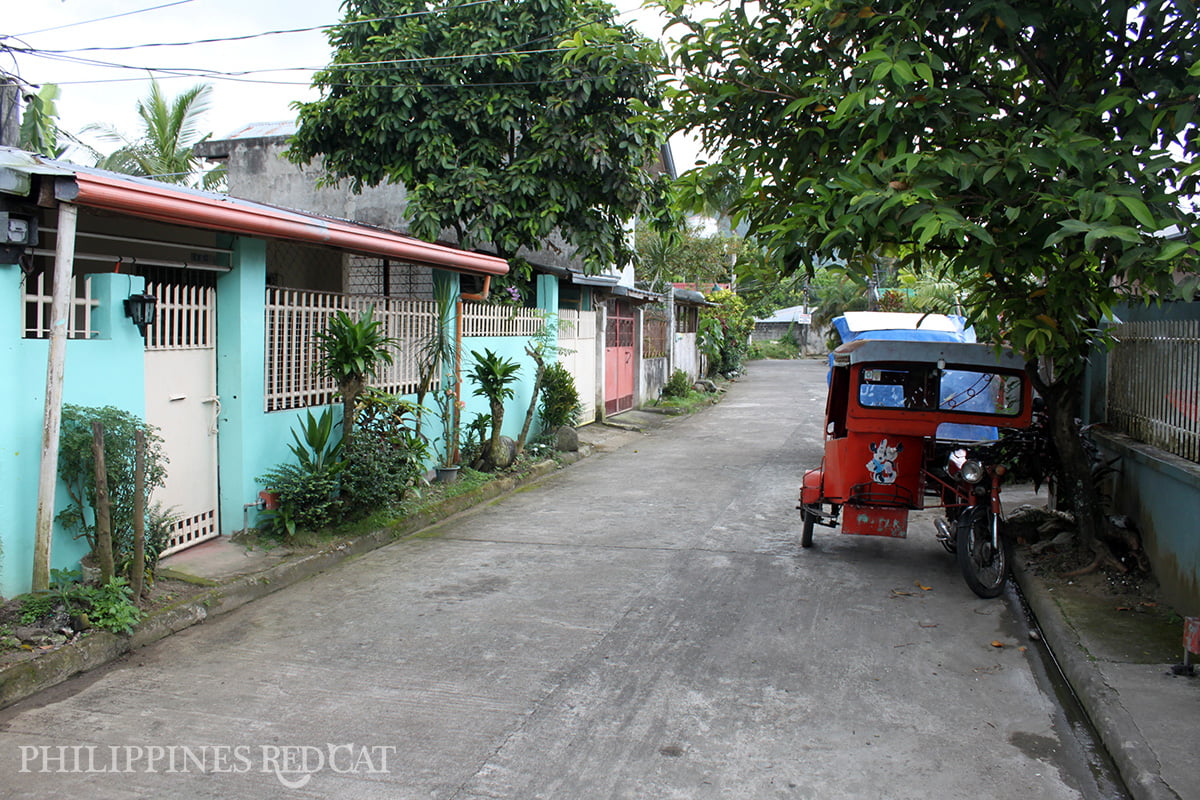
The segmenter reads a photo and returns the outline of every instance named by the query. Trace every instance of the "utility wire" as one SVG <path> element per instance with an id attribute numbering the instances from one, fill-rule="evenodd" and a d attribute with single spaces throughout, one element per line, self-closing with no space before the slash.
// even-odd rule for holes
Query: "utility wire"
<path id="1" fill-rule="evenodd" d="M 15 35 L 13 38 L 17 38 L 79 26 L 139 14 L 189 3 L 195 0 L 175 0 L 177 1 L 159 5 L 89 20 L 85 20 Z"/>
<path id="2" fill-rule="evenodd" d="M 400 20 L 442 13 L 450 9 L 444 7 L 381 17 L 355 20 L 301 28 L 273 30 L 243 35 L 176 42 L 158 42 L 132 45 L 104 47 L 100 46 L 59 50 L 36 49 L 37 53 L 54 54 L 65 54 L 87 52 L 101 52 L 122 51 L 163 47 L 178 47 L 243 41 L 266 37 L 327 30 L 348 25 L 355 25 Z M 504 0 L 475 0 L 452 7 L 458 9 L 501 2 Z M 0 39 L 9 38 L 21 38 L 32 35 L 32 33 L 11 37 L 0 35 Z M 180 0 L 180 2 L 191 2 L 194 0 Z M 73 25 L 86 24 L 82 22 Z"/>

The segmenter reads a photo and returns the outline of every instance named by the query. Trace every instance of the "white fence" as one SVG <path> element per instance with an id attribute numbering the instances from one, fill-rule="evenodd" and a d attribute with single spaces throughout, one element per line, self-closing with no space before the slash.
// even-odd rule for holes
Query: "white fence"
<path id="1" fill-rule="evenodd" d="M 295 290 L 268 286 L 266 300 L 266 412 L 323 405 L 332 401 L 336 388 L 332 381 L 321 375 L 316 334 L 325 330 L 330 319 L 339 311 L 345 311 L 356 317 L 371 307 L 374 318 L 382 322 L 384 334 L 398 342 L 391 365 L 381 365 L 380 374 L 370 382 L 377 388 L 396 394 L 407 394 L 415 391 L 419 380 L 417 354 L 419 342 L 432 332 L 437 323 L 436 304 L 432 301 L 399 299 Z"/>
<path id="2" fill-rule="evenodd" d="M 470 301 L 463 301 L 462 308 L 464 337 L 509 336 L 520 336 L 531 337 L 537 335 L 544 325 L 545 316 L 541 310 L 499 305 L 493 305 Z"/>
<path id="3" fill-rule="evenodd" d="M 592 422 L 596 415 L 597 374 L 596 353 L 596 338 L 597 324 L 595 311 L 580 311 L 559 309 L 558 343 L 561 349 L 558 360 L 573 376 L 582 407 L 579 418 L 580 424 Z"/>
<path id="4" fill-rule="evenodd" d="M 22 296 L 24 312 L 23 338 L 49 338 L 51 321 L 52 293 L 52 278 L 46 271 L 25 279 Z M 92 312 L 100 303 L 91 296 L 91 278 L 86 275 L 72 276 L 73 285 L 71 306 L 67 321 L 67 339 L 89 339 L 97 334 L 92 328 Z"/>
<path id="5" fill-rule="evenodd" d="M 1119 343 L 1109 355 L 1107 384 L 1108 420 L 1117 430 L 1145 443 L 1194 462 L 1200 462 L 1200 321 L 1145 321 L 1122 324 L 1114 331 Z"/>

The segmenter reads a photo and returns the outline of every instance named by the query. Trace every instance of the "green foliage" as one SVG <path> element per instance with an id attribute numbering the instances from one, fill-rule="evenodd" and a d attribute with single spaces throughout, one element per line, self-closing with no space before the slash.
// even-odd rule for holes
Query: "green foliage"
<path id="1" fill-rule="evenodd" d="M 164 485 L 166 478 L 166 458 L 162 451 L 162 441 L 155 429 L 128 412 L 111 406 L 96 408 L 68 404 L 63 407 L 58 473 L 67 490 L 70 503 L 57 516 L 58 522 L 78 538 L 85 538 L 95 552 L 95 471 L 92 450 L 92 420 L 102 422 L 105 434 L 105 463 L 111 511 L 114 563 L 129 563 L 133 552 L 135 433 L 139 428 L 144 432 L 146 445 L 145 481 L 147 494 Z M 156 529 L 155 516 L 148 512 L 146 523 L 147 532 Z M 151 547 L 148 534 L 147 553 Z"/>
<path id="2" fill-rule="evenodd" d="M 61 155 L 65 148 L 60 147 L 58 141 L 60 133 L 57 122 L 57 101 L 60 95 L 60 88 L 54 84 L 44 84 L 38 93 L 25 95 L 25 107 L 22 113 L 17 143 L 20 148 L 52 158 L 56 158 Z"/>
<path id="3" fill-rule="evenodd" d="M 488 439 L 491 426 L 491 418 L 489 414 L 476 413 L 472 420 L 462 427 L 460 452 L 462 462 L 466 464 L 478 463 L 481 459 Z"/>
<path id="4" fill-rule="evenodd" d="M 948 4 L 931 0 L 893 0 L 868 6 L 852 0 L 766 0 L 753 4 L 718 0 L 718 14 L 706 5 L 704 21 L 688 19 L 688 6 L 678 0 L 661 0 L 677 31 L 680 80 L 671 97 L 677 126 L 697 132 L 705 148 L 723 160 L 705 171 L 733 170 L 746 181 L 733 211 L 789 271 L 837 258 L 862 277 L 874 277 L 869 257 L 899 257 L 898 266 L 958 284 L 967 316 L 983 340 L 1009 343 L 1027 358 L 1033 380 L 1048 407 L 1063 466 L 1057 495 L 1083 486 L 1077 505 L 1083 540 L 1094 545 L 1101 522 L 1078 432 L 1083 375 L 1092 352 L 1112 344 L 1111 311 L 1119 302 L 1158 302 L 1190 291 L 1175 275 L 1199 273 L 1200 233 L 1193 197 L 1200 193 L 1200 141 L 1196 100 L 1200 25 L 1194 0 L 1136 4 L 1098 0 L 1034 0 Z"/>
<path id="5" fill-rule="evenodd" d="M 577 423 L 581 407 L 580 400 L 573 376 L 568 369 L 556 361 L 545 368 L 542 380 L 540 414 L 544 430 L 552 432 L 565 425 L 574 427 Z"/>
<path id="6" fill-rule="evenodd" d="M 306 411 L 306 418 L 299 423 L 302 436 L 292 429 L 293 443 L 288 447 L 297 458 L 300 467 L 306 471 L 317 472 L 330 470 L 336 473 L 344 463 L 339 457 L 344 440 L 333 438 L 335 419 L 331 409 L 325 408 L 319 417 L 314 417 L 311 411 Z"/>
<path id="7" fill-rule="evenodd" d="M 425 408 L 425 399 L 443 367 L 454 362 L 456 345 L 453 329 L 454 317 L 458 295 L 453 284 L 445 280 L 436 280 L 433 289 L 436 312 L 436 322 L 432 329 L 417 344 L 417 364 L 419 379 L 416 391 L 417 403 L 417 433 L 424 433 L 423 422 Z M 453 427 L 457 418 L 456 413 L 450 413 L 447 419 L 447 411 L 457 411 L 452 407 L 446 407 L 446 397 L 438 397 L 439 407 L 444 431 L 447 426 Z M 457 433 L 443 438 L 451 442 Z"/>
<path id="8" fill-rule="evenodd" d="M 787 338 L 777 340 L 754 342 L 750 346 L 748 359 L 793 359 L 799 355 L 799 348 L 794 340 Z"/>
<path id="9" fill-rule="evenodd" d="M 115 633 L 130 634 L 135 626 L 144 616 L 134 602 L 128 581 L 120 577 L 112 577 L 107 584 L 96 586 L 83 585 L 79 587 L 79 596 L 85 605 L 89 623 L 94 627 Z"/>
<path id="10" fill-rule="evenodd" d="M 686 372 L 681 369 L 676 369 L 671 375 L 665 384 L 661 393 L 663 398 L 681 398 L 687 396 L 692 390 L 693 382 Z"/>
<path id="11" fill-rule="evenodd" d="M 314 418 L 310 411 L 300 425 L 300 434 L 292 430 L 294 442 L 290 447 L 298 463 L 278 465 L 257 479 L 268 492 L 277 495 L 277 507 L 263 512 L 260 518 L 264 531 L 281 538 L 293 537 L 298 529 L 318 530 L 331 524 L 340 506 L 339 499 L 340 487 L 339 476 L 348 465 L 342 454 L 345 448 L 353 444 L 340 440 L 332 445 L 333 415 L 331 410 L 325 409 L 319 418 Z"/>
<path id="12" fill-rule="evenodd" d="M 328 471 L 310 472 L 295 464 L 282 464 L 273 468 L 257 480 L 267 491 L 277 495 L 277 508 L 265 511 L 259 517 L 263 532 L 282 538 L 294 536 L 298 529 L 317 530 L 327 527 L 333 522 L 338 508 L 339 481 L 336 475 Z"/>
<path id="13" fill-rule="evenodd" d="M 637 278 L 653 289 L 659 289 L 674 282 L 686 282 L 707 285 L 730 282 L 734 260 L 741 250 L 742 240 L 731 236 L 703 236 L 698 226 L 691 225 L 668 231 L 659 232 L 647 226 L 639 226 L 636 238 L 637 258 Z"/>
<path id="14" fill-rule="evenodd" d="M 212 89 L 211 85 L 201 84 L 186 90 L 173 99 L 167 98 L 156 79 L 152 79 L 148 95 L 137 103 L 137 113 L 140 119 L 141 135 L 135 139 L 129 138 L 112 126 L 99 123 L 88 126 L 83 130 L 97 134 L 103 140 L 120 144 L 119 148 L 98 162 L 98 167 L 132 175 L 150 177 L 169 183 L 184 184 L 211 190 L 221 189 L 225 178 L 224 165 L 205 170 L 203 162 L 194 152 L 194 146 L 210 136 L 199 132 L 200 119 L 207 111 Z"/>
<path id="15" fill-rule="evenodd" d="M 413 429 L 414 405 L 395 396 L 375 390 L 368 390 L 360 400 L 358 433 L 342 452 L 346 464 L 340 474 L 342 499 L 349 516 L 356 516 L 396 506 L 421 480 L 428 455 L 428 443 Z"/>
<path id="16" fill-rule="evenodd" d="M 387 335 L 380 321 L 373 319 L 374 307 L 370 307 L 356 318 L 341 310 L 332 316 L 325 330 L 318 332 L 315 337 L 320 356 L 320 368 L 323 375 L 334 381 L 343 399 L 343 438 L 352 438 L 355 421 L 355 410 L 358 397 L 366 387 L 368 379 L 377 375 L 380 365 L 393 363 L 392 349 L 399 343 Z"/>
<path id="17" fill-rule="evenodd" d="M 31 625 L 53 613 L 55 609 L 59 604 L 59 598 L 52 594 L 46 593 L 30 594 L 22 598 L 20 606 L 20 620 L 23 625 Z"/>
<path id="18" fill-rule="evenodd" d="M 614 8 L 601 0 L 499 0 L 489 3 L 449 0 L 431 14 L 420 0 L 346 0 L 343 22 L 329 31 L 334 62 L 313 77 L 322 99 L 297 105 L 299 125 L 288 156 L 299 164 L 320 157 L 329 180 L 348 179 L 352 191 L 385 183 L 402 183 L 407 189 L 407 210 L 414 235 L 432 241 L 451 228 L 464 248 L 490 245 L 504 258 L 525 247 L 535 250 L 556 230 L 592 270 L 631 260 L 622 223 L 636 215 L 658 217 L 666 211 L 665 179 L 652 173 L 665 133 L 644 111 L 661 103 L 658 73 L 661 54 L 656 44 L 616 22 Z"/>
<path id="19" fill-rule="evenodd" d="M 92 627 L 123 634 L 131 633 L 134 625 L 141 620 L 143 614 L 134 602 L 131 589 L 126 579 L 114 576 L 104 585 L 88 585 L 80 583 L 80 571 L 52 570 L 52 591 L 28 595 L 23 598 L 20 610 L 22 624 L 31 625 L 52 615 L 60 608 L 69 613 L 86 613 L 88 622 Z"/>
<path id="20" fill-rule="evenodd" d="M 1040 0 L 948 6 L 931 0 L 901 0 L 867 7 L 847 0 L 767 0 L 752 7 L 731 3 L 713 20 L 688 21 L 684 3 L 663 3 L 682 31 L 676 60 L 684 75 L 672 98 L 678 125 L 696 130 L 709 151 L 723 151 L 723 163 L 708 170 L 734 169 L 749 178 L 733 210 L 789 269 L 839 255 L 853 264 L 862 253 L 898 254 L 913 271 L 954 278 L 962 287 L 967 311 L 985 338 L 1010 341 L 1029 357 L 1054 357 L 1056 380 L 1075 380 L 1093 346 L 1108 341 L 1102 322 L 1117 301 L 1173 296 L 1175 272 L 1197 271 L 1196 214 L 1184 199 L 1200 190 L 1195 75 L 1188 75 L 1200 50 L 1200 28 L 1191 0 L 1135 6 L 1086 0 Z M 1174 224 L 1186 233 L 1178 240 L 1157 236 Z"/>
<path id="21" fill-rule="evenodd" d="M 501 357 L 485 347 L 484 354 L 472 350 L 474 362 L 468 376 L 476 385 L 472 395 L 484 397 L 492 404 L 500 403 L 515 396 L 512 385 L 516 380 L 520 367 L 519 363 L 512 359 Z"/>
<path id="22" fill-rule="evenodd" d="M 739 371 L 749 346 L 749 338 L 754 323 L 742 298 L 730 290 L 720 290 L 709 295 L 707 299 L 717 305 L 702 308 L 699 317 L 698 339 L 701 350 L 709 360 L 709 372 L 726 375 Z"/>
<path id="23" fill-rule="evenodd" d="M 484 354 L 472 350 L 474 362 L 468 377 L 477 385 L 472 394 L 484 397 L 489 401 L 491 429 L 489 441 L 484 451 L 484 465 L 491 467 L 499 462 L 501 431 L 505 412 L 504 401 L 514 396 L 512 385 L 516 380 L 520 367 L 517 361 L 501 357 L 485 348 Z"/>

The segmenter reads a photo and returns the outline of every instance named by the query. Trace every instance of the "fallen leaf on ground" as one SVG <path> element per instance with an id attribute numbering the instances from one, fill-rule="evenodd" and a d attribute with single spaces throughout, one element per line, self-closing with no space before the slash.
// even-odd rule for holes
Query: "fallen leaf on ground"
<path id="1" fill-rule="evenodd" d="M 923 585 L 920 581 L 916 581 L 913 583 L 923 591 L 928 591 L 932 589 L 932 587 Z"/>
<path id="2" fill-rule="evenodd" d="M 1006 645 L 1002 642 L 997 640 L 991 641 L 991 646 L 995 648 L 1002 648 Z"/>

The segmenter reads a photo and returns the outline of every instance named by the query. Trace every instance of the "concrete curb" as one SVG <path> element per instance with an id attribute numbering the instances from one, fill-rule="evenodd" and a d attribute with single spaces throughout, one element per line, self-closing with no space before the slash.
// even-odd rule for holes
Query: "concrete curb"
<path id="1" fill-rule="evenodd" d="M 1180 796 L 1160 778 L 1161 766 L 1133 718 L 1121 703 L 1118 693 L 1105 683 L 1079 635 L 1045 583 L 1026 568 L 1019 555 L 1014 564 L 1013 573 L 1038 624 L 1045 633 L 1043 638 L 1093 725 L 1132 796 L 1137 800 L 1180 800 Z"/>
<path id="2" fill-rule="evenodd" d="M 136 649 L 146 646 L 215 616 L 232 611 L 250 602 L 325 571 L 349 559 L 416 535 L 460 513 L 480 507 L 497 498 L 533 484 L 564 467 L 578 462 L 592 453 L 592 448 L 583 445 L 578 452 L 560 454 L 560 461 L 539 461 L 525 476 L 496 479 L 471 492 L 447 499 L 420 514 L 400 520 L 394 525 L 339 544 L 327 550 L 291 558 L 261 571 L 231 579 L 178 603 L 156 610 L 143 619 L 127 637 L 98 630 L 48 653 L 0 669 L 0 710 L 85 672 L 105 665 Z"/>

